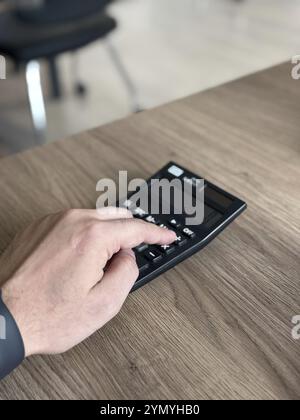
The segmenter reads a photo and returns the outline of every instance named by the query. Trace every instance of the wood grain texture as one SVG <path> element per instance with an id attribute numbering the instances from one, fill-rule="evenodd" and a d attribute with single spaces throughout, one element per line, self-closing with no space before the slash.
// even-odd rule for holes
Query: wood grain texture
<path id="1" fill-rule="evenodd" d="M 0 399 L 109 399 L 188 398 L 298 399 L 300 395 L 300 342 L 291 340 L 292 317 L 300 312 L 300 83 L 291 79 L 288 63 L 177 102 L 112 124 L 42 148 L 2 160 L 0 167 L 0 249 L 4 250 L 15 233 L 29 222 L 47 213 L 70 207 L 94 207 L 97 196 L 94 185 L 102 176 L 117 179 L 119 169 L 128 170 L 130 177 L 148 177 L 171 159 L 178 162 L 244 199 L 249 205 L 248 211 L 206 249 L 129 297 L 124 309 L 116 319 L 84 343 L 65 355 L 53 357 L 33 357 L 0 384 Z"/>

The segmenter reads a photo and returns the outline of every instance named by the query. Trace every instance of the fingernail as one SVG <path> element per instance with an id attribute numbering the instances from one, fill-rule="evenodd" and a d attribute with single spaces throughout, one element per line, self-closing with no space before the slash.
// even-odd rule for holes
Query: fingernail
<path id="1" fill-rule="evenodd" d="M 170 235 L 172 234 L 174 241 L 175 241 L 177 237 L 176 233 L 172 230 L 169 230 L 167 231 L 171 234 Z"/>

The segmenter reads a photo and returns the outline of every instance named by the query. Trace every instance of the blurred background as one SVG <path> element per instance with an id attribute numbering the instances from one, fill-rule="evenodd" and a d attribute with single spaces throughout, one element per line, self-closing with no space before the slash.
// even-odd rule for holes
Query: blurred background
<path id="1" fill-rule="evenodd" d="M 6 58 L 6 80 L 0 80 L 0 157 L 44 143 L 58 140 L 70 135 L 162 104 L 209 88 L 290 59 L 294 54 L 300 54 L 300 0 L 56 0 L 0 0 L 0 54 Z"/>

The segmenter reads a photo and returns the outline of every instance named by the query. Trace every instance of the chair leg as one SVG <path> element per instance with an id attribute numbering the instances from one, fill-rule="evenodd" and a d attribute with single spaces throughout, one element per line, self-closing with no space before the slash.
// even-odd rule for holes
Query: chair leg
<path id="1" fill-rule="evenodd" d="M 106 46 L 111 59 L 115 66 L 120 76 L 123 81 L 128 92 L 131 103 L 132 110 L 136 113 L 141 111 L 144 109 L 140 105 L 138 96 L 138 92 L 136 87 L 133 82 L 128 72 L 123 63 L 119 53 L 112 43 L 107 38 L 106 42 Z"/>
<path id="2" fill-rule="evenodd" d="M 39 62 L 35 61 L 30 61 L 26 66 L 26 78 L 28 98 L 30 107 L 33 125 L 39 143 L 45 142 L 44 141 L 47 125 L 46 113 L 44 100 L 41 82 L 40 67 Z"/>
<path id="3" fill-rule="evenodd" d="M 82 82 L 80 78 L 79 71 L 79 64 L 78 53 L 79 52 L 75 51 L 72 53 L 71 68 L 71 72 L 73 77 L 74 91 L 74 92 L 77 96 L 82 97 L 86 96 L 88 89 L 85 83 Z"/>
<path id="4" fill-rule="evenodd" d="M 55 99 L 60 99 L 62 96 L 62 88 L 58 66 L 56 57 L 50 57 L 49 59 L 48 57 L 49 75 L 51 86 L 51 90 L 52 98 Z"/>

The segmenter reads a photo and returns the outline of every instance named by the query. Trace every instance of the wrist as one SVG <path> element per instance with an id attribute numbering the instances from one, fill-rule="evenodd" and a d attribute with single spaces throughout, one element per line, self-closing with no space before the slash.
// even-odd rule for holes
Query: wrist
<path id="1" fill-rule="evenodd" d="M 31 324 L 26 317 L 25 311 L 20 300 L 13 296 L 7 283 L 0 291 L 0 295 L 3 303 L 6 307 L 14 321 L 19 331 L 19 333 L 22 339 L 24 354 L 24 358 L 28 357 L 34 354 L 32 339 L 31 340 L 32 335 L 30 331 Z"/>

